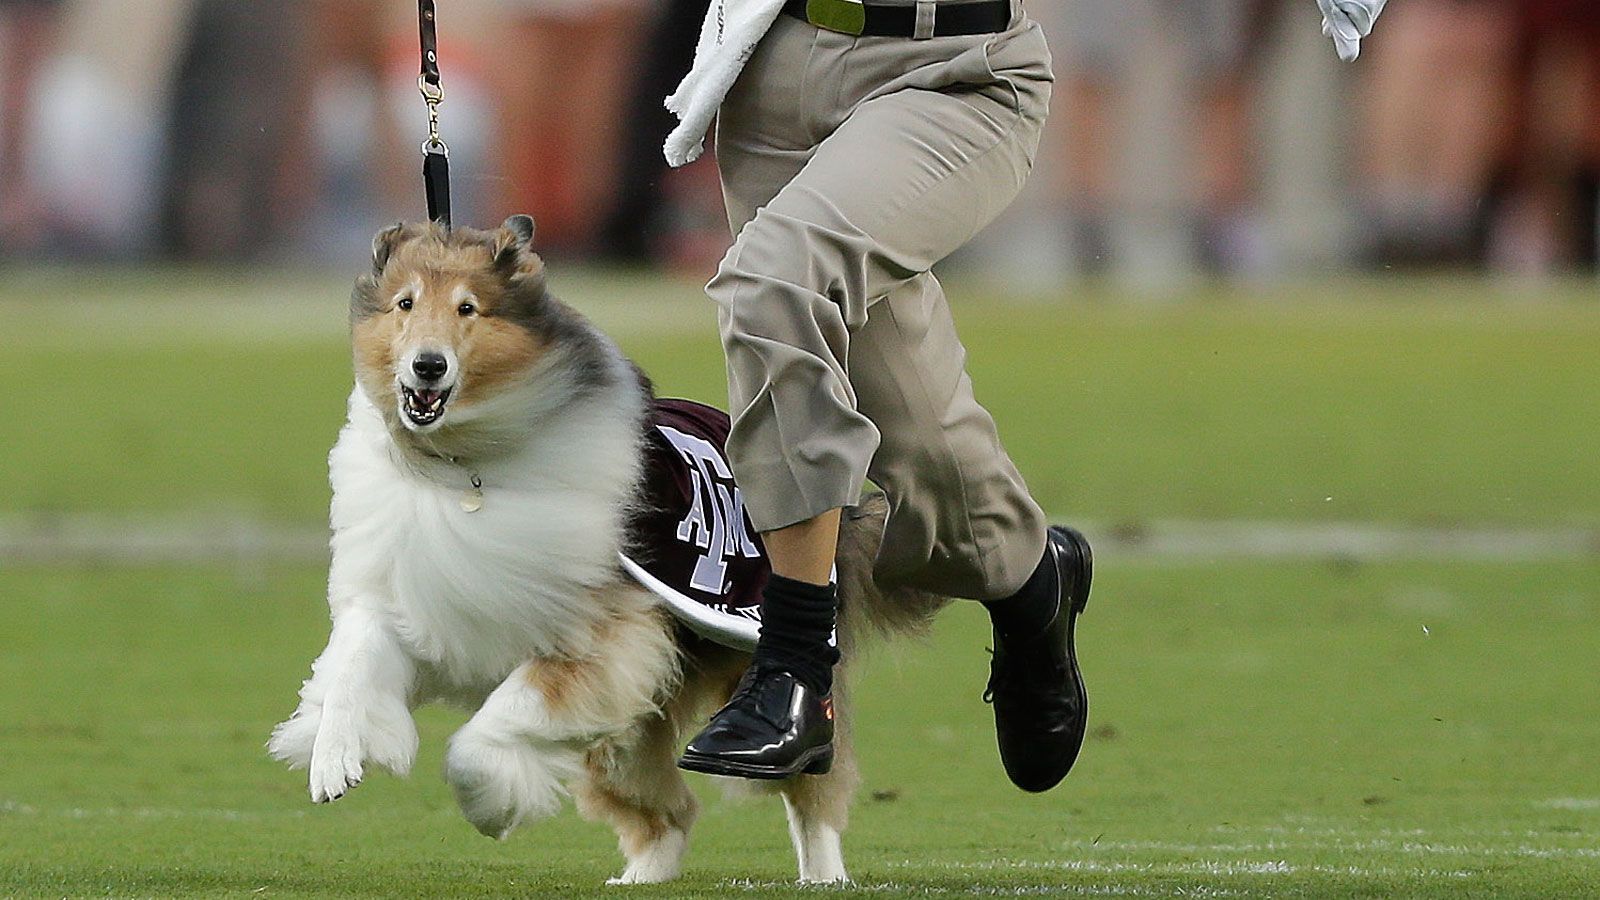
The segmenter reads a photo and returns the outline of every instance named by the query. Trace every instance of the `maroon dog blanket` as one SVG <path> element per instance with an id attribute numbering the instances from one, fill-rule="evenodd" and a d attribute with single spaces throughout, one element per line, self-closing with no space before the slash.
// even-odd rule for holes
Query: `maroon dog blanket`
<path id="1" fill-rule="evenodd" d="M 647 434 L 640 509 L 630 525 L 629 546 L 621 556 L 625 570 L 664 601 L 672 613 L 695 631 L 718 642 L 746 649 L 753 647 L 759 629 L 761 593 L 771 572 L 762 543 L 745 513 L 742 493 L 735 483 L 724 450 L 730 426 L 729 415 L 710 406 L 682 399 L 657 399 L 652 406 Z"/>

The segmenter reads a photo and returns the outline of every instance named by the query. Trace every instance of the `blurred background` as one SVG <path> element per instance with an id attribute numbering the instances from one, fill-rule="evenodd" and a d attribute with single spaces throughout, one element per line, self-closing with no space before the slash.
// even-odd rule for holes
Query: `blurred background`
<path id="1" fill-rule="evenodd" d="M 1159 287 L 1199 274 L 1249 278 L 1393 267 L 1452 268 L 1527 276 L 1594 271 L 1600 156 L 1600 5 L 1589 0 L 1401 0 L 1392 6 L 1358 66 L 1341 66 L 1321 34 L 1312 0 L 1031 0 L 1029 9 L 1051 35 L 1058 78 L 1050 136 L 1024 199 L 957 263 L 1043 286 L 1083 273 Z M 349 263 L 379 223 L 419 215 L 418 152 L 424 113 L 415 92 L 416 38 L 412 4 L 377 0 L 0 0 L 0 260 L 184 260 Z M 459 220 L 490 224 L 513 212 L 534 212 L 546 250 L 558 256 L 706 271 L 727 243 L 712 160 L 669 173 L 658 149 L 670 122 L 660 103 L 686 69 L 706 0 L 454 0 L 443 5 L 444 133 L 453 150 Z"/>

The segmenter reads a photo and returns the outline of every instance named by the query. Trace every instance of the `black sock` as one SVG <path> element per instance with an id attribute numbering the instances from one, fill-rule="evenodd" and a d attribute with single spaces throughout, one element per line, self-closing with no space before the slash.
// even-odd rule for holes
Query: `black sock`
<path id="1" fill-rule="evenodd" d="M 820 586 L 773 574 L 763 592 L 761 629 L 752 665 L 783 669 L 820 694 L 831 692 L 833 666 L 840 659 L 837 648 L 828 644 L 834 630 L 837 601 L 834 585 Z"/>
<path id="2" fill-rule="evenodd" d="M 1027 636 L 1042 633 L 1056 615 L 1060 602 L 1060 588 L 1056 569 L 1047 547 L 1040 562 L 1026 583 L 1017 591 L 1008 597 L 991 601 L 982 601 L 989 612 L 994 626 L 1007 636 Z"/>

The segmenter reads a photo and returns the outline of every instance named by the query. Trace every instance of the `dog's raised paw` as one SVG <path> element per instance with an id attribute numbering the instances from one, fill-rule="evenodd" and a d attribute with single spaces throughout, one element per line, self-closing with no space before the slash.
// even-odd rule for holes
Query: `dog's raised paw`
<path id="1" fill-rule="evenodd" d="M 304 769 L 309 767 L 320 723 L 320 707 L 307 708 L 303 705 L 291 718 L 275 726 L 266 745 L 269 756 L 287 764 L 292 769 Z"/>
<path id="2" fill-rule="evenodd" d="M 359 740 L 329 732 L 319 733 L 312 755 L 309 771 L 309 788 L 312 801 L 316 803 L 327 803 L 338 799 L 361 782 L 363 775 Z"/>

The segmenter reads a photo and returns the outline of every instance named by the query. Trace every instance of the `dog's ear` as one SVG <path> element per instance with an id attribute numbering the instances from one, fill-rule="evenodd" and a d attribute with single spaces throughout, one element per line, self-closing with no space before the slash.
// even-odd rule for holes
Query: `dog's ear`
<path id="1" fill-rule="evenodd" d="M 516 235 L 523 245 L 531 245 L 535 232 L 535 223 L 533 217 L 523 214 L 510 216 L 501 226 Z"/>
<path id="2" fill-rule="evenodd" d="M 536 255 L 531 253 L 531 245 L 535 232 L 535 221 L 528 215 L 514 215 L 507 219 L 494 234 L 494 265 L 509 275 L 538 264 Z"/>
<path id="3" fill-rule="evenodd" d="M 397 223 L 377 233 L 373 240 L 372 247 L 372 254 L 373 276 L 381 275 L 395 247 L 403 236 L 405 231 L 405 223 Z"/>

